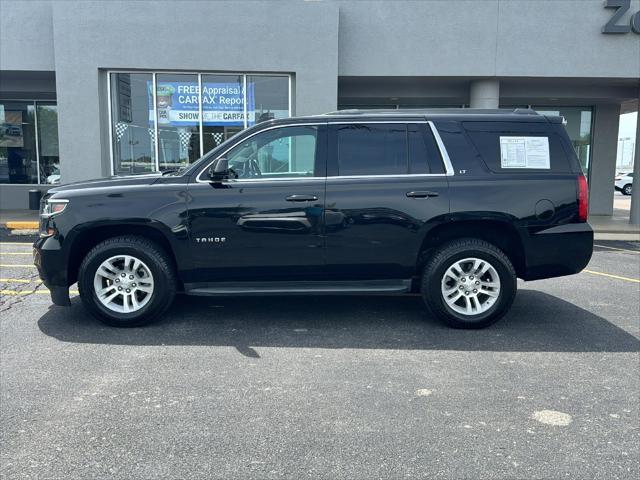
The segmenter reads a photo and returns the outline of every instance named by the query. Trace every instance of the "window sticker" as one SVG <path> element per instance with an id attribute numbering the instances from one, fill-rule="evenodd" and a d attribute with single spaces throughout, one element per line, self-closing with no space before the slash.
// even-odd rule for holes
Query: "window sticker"
<path id="1" fill-rule="evenodd" d="M 504 136 L 503 136 L 500 136 L 501 167 L 505 168 L 550 169 L 549 141 L 547 137 Z"/>

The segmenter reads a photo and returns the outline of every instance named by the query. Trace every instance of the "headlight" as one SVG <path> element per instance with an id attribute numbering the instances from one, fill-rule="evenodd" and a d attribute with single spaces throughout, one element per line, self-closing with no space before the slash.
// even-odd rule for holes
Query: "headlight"
<path id="1" fill-rule="evenodd" d="M 44 202 L 41 214 L 43 217 L 48 218 L 59 214 L 63 212 L 66 208 L 70 200 L 64 199 L 49 199 Z"/>

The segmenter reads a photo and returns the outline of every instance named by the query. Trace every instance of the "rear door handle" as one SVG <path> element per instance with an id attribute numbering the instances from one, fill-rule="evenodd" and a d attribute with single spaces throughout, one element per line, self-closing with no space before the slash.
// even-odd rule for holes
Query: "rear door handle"
<path id="1" fill-rule="evenodd" d="M 410 198 L 423 198 L 436 197 L 439 195 L 437 192 L 427 191 L 411 191 L 406 193 L 406 196 Z"/>
<path id="2" fill-rule="evenodd" d="M 317 201 L 319 197 L 312 195 L 301 195 L 293 194 L 295 195 L 290 195 L 286 197 L 285 196 L 286 201 L 295 202 L 306 202 Z"/>

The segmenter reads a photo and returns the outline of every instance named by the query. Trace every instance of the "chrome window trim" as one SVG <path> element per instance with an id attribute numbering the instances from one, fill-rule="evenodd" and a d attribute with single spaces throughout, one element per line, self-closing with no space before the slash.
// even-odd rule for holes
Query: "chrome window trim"
<path id="1" fill-rule="evenodd" d="M 432 121 L 422 120 L 396 120 L 390 121 L 378 120 L 374 121 L 359 120 L 355 121 L 333 122 L 332 121 L 312 123 L 305 123 L 277 125 L 262 129 L 241 140 L 244 141 L 262 132 L 274 129 L 299 126 L 318 126 L 340 124 L 360 124 L 379 123 L 384 124 L 393 123 L 406 124 L 415 123 L 428 124 L 434 137 L 445 168 L 445 173 L 425 174 L 391 174 L 369 175 L 344 175 L 321 177 L 307 177 L 275 178 L 235 179 L 229 179 L 230 183 L 248 182 L 253 183 L 260 182 L 283 181 L 301 181 L 325 179 L 330 180 L 337 179 L 354 180 L 361 179 L 419 177 L 440 177 L 453 176 L 454 172 L 449 155 L 436 127 Z M 208 180 L 204 180 L 200 178 L 205 171 L 219 158 L 223 156 L 238 145 L 238 143 L 228 148 L 205 166 L 196 177 L 196 183 L 212 183 Z"/>
<path id="2" fill-rule="evenodd" d="M 388 120 L 390 121 L 382 120 L 373 120 L 369 121 L 365 120 L 345 121 L 328 121 L 328 124 L 331 125 L 340 124 L 338 125 L 347 124 L 407 124 L 414 123 L 418 124 L 419 123 L 423 124 L 428 122 L 424 120 L 411 120 L 408 119 L 404 120 Z"/>
<path id="3" fill-rule="evenodd" d="M 435 140 L 441 155 L 445 168 L 445 176 L 454 176 L 454 170 L 449 156 L 446 148 L 438 131 L 436 127 L 432 121 L 427 121 L 430 127 Z"/>
<path id="4" fill-rule="evenodd" d="M 345 179 L 347 180 L 356 179 L 397 178 L 401 178 L 432 177 L 444 177 L 448 175 L 442 173 L 437 174 L 391 174 L 369 175 L 355 175 L 333 176 L 328 176 L 326 180 L 341 180 Z"/>
<path id="5" fill-rule="evenodd" d="M 263 178 L 241 179 L 230 179 L 224 180 L 220 183 L 229 184 L 259 183 L 272 182 L 302 182 L 311 181 L 309 182 L 325 181 L 328 177 L 319 177 L 301 177 L 279 178 Z M 210 184 L 210 181 L 198 181 L 198 183 L 205 183 Z"/>

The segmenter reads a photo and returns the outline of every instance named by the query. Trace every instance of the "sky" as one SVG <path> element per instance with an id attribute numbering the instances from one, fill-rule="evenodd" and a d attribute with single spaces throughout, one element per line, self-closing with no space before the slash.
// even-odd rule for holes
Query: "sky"
<path id="1" fill-rule="evenodd" d="M 629 137 L 635 139 L 636 132 L 637 112 L 631 112 L 620 116 L 619 133 L 619 139 Z"/>
<path id="2" fill-rule="evenodd" d="M 638 113 L 636 112 L 631 112 L 620 116 L 618 142 L 617 158 L 616 162 L 618 169 L 629 170 L 633 168 L 633 160 L 635 148 L 636 128 Z"/>

